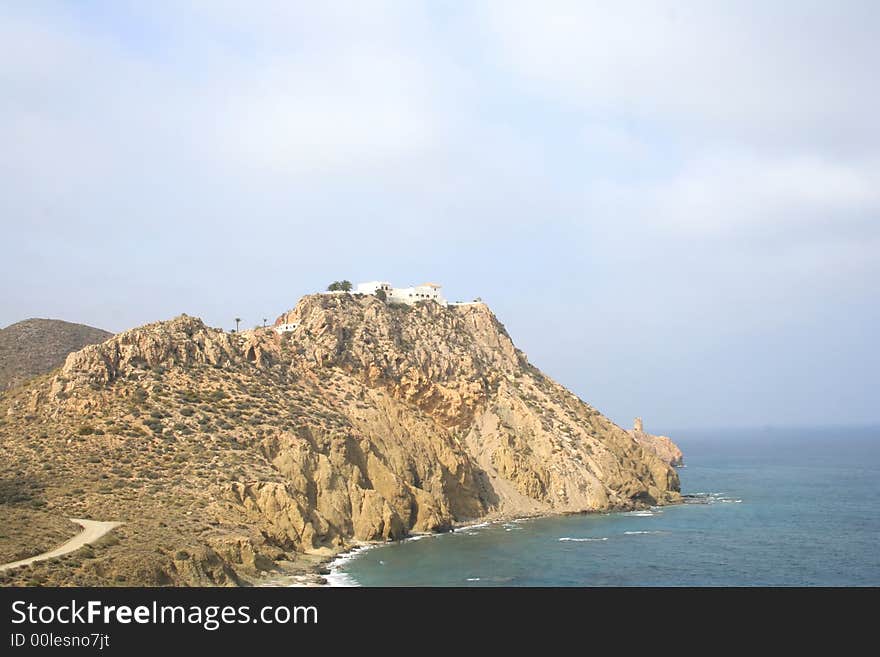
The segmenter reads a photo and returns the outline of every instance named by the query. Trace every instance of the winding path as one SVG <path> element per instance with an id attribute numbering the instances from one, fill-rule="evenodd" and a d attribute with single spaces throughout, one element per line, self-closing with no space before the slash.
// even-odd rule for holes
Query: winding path
<path id="1" fill-rule="evenodd" d="M 70 518 L 71 521 L 83 527 L 83 531 L 53 550 L 41 554 L 17 561 L 0 565 L 0 571 L 10 569 L 61 556 L 77 550 L 87 544 L 96 541 L 123 522 L 98 521 Z"/>

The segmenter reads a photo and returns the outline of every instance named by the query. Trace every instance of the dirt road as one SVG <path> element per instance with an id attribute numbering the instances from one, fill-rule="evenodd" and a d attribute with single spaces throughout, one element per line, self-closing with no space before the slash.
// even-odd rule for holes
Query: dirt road
<path id="1" fill-rule="evenodd" d="M 41 554 L 17 561 L 0 565 L 0 570 L 7 570 L 60 556 L 77 550 L 87 544 L 97 540 L 122 523 L 71 518 L 71 521 L 83 527 L 83 531 L 55 549 Z"/>

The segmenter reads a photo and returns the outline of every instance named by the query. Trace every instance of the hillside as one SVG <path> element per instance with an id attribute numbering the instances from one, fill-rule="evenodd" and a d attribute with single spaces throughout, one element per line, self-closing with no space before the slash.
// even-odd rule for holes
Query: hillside
<path id="1" fill-rule="evenodd" d="M 113 336 L 109 332 L 89 326 L 59 320 L 34 318 L 18 322 L 0 330 L 0 391 L 10 388 L 34 376 L 46 373 L 60 366 L 67 355 L 88 345 L 102 342 Z"/>
<path id="2" fill-rule="evenodd" d="M 134 329 L 69 355 L 62 369 L 32 381 L 0 398 L 0 438 L 6 458 L 0 466 L 0 490 L 16 491 L 1 501 L 20 515 L 29 509 L 43 517 L 79 517 L 126 522 L 92 550 L 0 575 L 0 581 L 75 584 L 246 584 L 313 567 L 316 562 L 361 540 L 396 540 L 412 532 L 442 531 L 464 521 L 503 516 L 629 509 L 679 501 L 676 471 L 618 426 L 532 366 L 485 304 L 444 308 L 428 301 L 413 307 L 388 305 L 369 295 L 312 295 L 276 321 L 298 325 L 283 337 L 268 329 L 231 335 L 187 316 Z"/>

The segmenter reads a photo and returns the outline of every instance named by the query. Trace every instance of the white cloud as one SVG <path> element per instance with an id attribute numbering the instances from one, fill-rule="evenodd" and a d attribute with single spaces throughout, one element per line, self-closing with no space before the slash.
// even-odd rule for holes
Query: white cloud
<path id="1" fill-rule="evenodd" d="M 870 27 L 880 19 L 877 3 L 828 3 L 618 2 L 500 0 L 488 3 L 484 13 L 491 52 L 522 96 L 549 103 L 583 120 L 576 142 L 582 147 L 582 161 L 598 158 L 583 176 L 585 208 L 592 231 L 615 243 L 639 243 L 638 230 L 717 248 L 722 240 L 734 240 L 754 258 L 766 257 L 769 248 L 786 250 L 809 242 L 846 241 L 876 249 L 880 220 L 880 131 L 876 130 L 876 116 L 880 115 L 880 91 L 870 62 L 880 60 L 880 45 Z"/>
<path id="2" fill-rule="evenodd" d="M 441 120 L 430 109 L 430 95 L 417 68 L 393 53 L 375 50 L 350 53 L 316 69 L 295 61 L 275 61 L 265 67 L 226 100 L 221 101 L 213 120 L 214 134 L 210 135 L 228 157 L 260 166 L 299 172 L 322 172 L 335 169 L 349 171 L 418 154 L 433 146 L 442 129 Z"/>
<path id="3" fill-rule="evenodd" d="M 586 152 L 602 157 L 622 158 L 629 162 L 634 164 L 647 159 L 653 155 L 652 150 L 647 143 L 626 126 L 607 121 L 589 121 L 584 127 L 581 133 L 581 142 Z"/>
<path id="4" fill-rule="evenodd" d="M 129 167 L 133 158 L 179 157 L 230 173 L 315 173 L 368 171 L 419 156 L 444 134 L 442 117 L 435 111 L 437 78 L 432 80 L 423 53 L 414 47 L 400 22 L 379 20 L 371 11 L 354 12 L 354 21 L 338 21 L 338 10 L 306 11 L 307 6 L 279 3 L 271 12 L 244 11 L 239 4 L 210 5 L 189 7 L 195 14 L 181 15 L 187 8 L 164 13 L 151 6 L 134 17 L 162 35 L 147 53 L 97 28 L 87 31 L 68 15 L 19 10 L 0 29 L 0 77 L 4 82 L 1 134 L 7 150 L 20 156 L 16 163 L 24 179 L 61 165 L 75 178 L 80 167 L 72 166 L 71 158 L 95 159 L 111 175 Z M 250 28 L 253 43 L 242 41 Z"/>
<path id="5" fill-rule="evenodd" d="M 879 11 L 876 3 L 742 3 L 614 2 L 500 0 L 489 4 L 485 14 L 491 42 L 499 61 L 520 78 L 524 89 L 577 107 L 585 111 L 627 116 L 661 123 L 697 133 L 700 141 L 713 131 L 725 130 L 728 137 L 785 143 L 822 142 L 826 147 L 877 147 L 876 130 L 866 132 L 880 108 L 880 96 L 870 62 L 880 56 L 874 31 Z"/>
<path id="6" fill-rule="evenodd" d="M 656 202 L 656 219 L 679 229 L 729 235 L 739 227 L 772 226 L 774 230 L 786 229 L 790 232 L 824 225 L 831 228 L 846 221 L 866 222 L 866 215 L 873 213 L 880 215 L 880 163 L 866 163 L 859 166 L 808 157 L 773 159 L 737 156 L 693 160 L 673 178 L 653 186 L 647 195 Z M 876 222 L 869 222 L 875 229 L 880 229 Z"/>

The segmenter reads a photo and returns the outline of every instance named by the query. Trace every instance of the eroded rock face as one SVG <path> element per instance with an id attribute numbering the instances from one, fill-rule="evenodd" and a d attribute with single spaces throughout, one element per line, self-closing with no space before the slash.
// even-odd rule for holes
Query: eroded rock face
<path id="1" fill-rule="evenodd" d="M 372 296 L 341 296 L 306 296 L 293 310 L 279 317 L 278 322 L 294 322 L 299 324 L 292 336 L 296 345 L 295 364 L 304 369 L 335 367 L 355 376 L 369 386 L 385 388 L 396 398 L 419 407 L 448 426 L 459 425 L 472 420 L 474 410 L 482 405 L 503 378 L 526 366 L 524 356 L 516 350 L 503 327 L 485 305 L 445 308 L 431 302 L 415 306 L 389 305 Z"/>
<path id="2" fill-rule="evenodd" d="M 612 510 L 679 501 L 679 478 L 657 446 L 664 441 L 640 432 L 627 432 L 532 366 L 485 304 L 445 307 L 429 302 L 410 307 L 388 305 L 373 296 L 315 295 L 306 297 L 275 323 L 296 323 L 297 329 L 280 337 L 269 329 L 231 335 L 187 315 L 135 329 L 70 355 L 60 373 L 3 402 L 8 427 L 21 433 L 28 423 L 40 424 L 43 454 L 64 463 L 56 469 L 96 483 L 77 504 L 124 521 L 126 513 L 144 518 L 144 535 L 178 536 L 185 551 L 172 551 L 160 569 L 175 583 L 238 583 L 268 568 L 266 560 L 297 553 L 330 554 L 360 540 L 396 540 L 411 532 L 442 531 L 459 522 L 495 516 Z M 110 496 L 94 474 L 106 470 L 114 487 L 138 486 L 152 495 Z M 26 461 L 35 451 L 23 443 L 17 457 Z"/>
<path id="3" fill-rule="evenodd" d="M 106 384 L 136 369 L 204 364 L 221 367 L 242 359 L 264 365 L 278 346 L 267 331 L 258 335 L 239 336 L 206 327 L 200 319 L 182 315 L 172 320 L 151 324 L 124 332 L 103 343 L 89 346 L 68 356 L 62 368 L 62 376 L 75 387 L 82 384 Z"/>
<path id="4" fill-rule="evenodd" d="M 629 434 L 534 368 L 514 345 L 503 326 L 484 304 L 445 308 L 430 302 L 411 307 L 389 305 L 372 296 L 333 295 L 305 297 L 294 309 L 278 318 L 277 323 L 295 323 L 299 326 L 290 337 L 294 366 L 303 370 L 338 369 L 371 390 L 385 391 L 392 399 L 417 409 L 435 422 L 434 435 L 445 429 L 458 438 L 476 479 L 485 486 L 480 501 L 487 510 L 506 512 L 599 510 L 632 504 L 635 499 L 663 503 L 677 499 L 678 477 L 651 452 L 647 454 Z"/>
<path id="5" fill-rule="evenodd" d="M 664 462 L 672 466 L 679 466 L 683 465 L 683 454 L 677 445 L 667 436 L 649 434 L 644 431 L 642 419 L 637 417 L 634 422 L 634 428 L 630 432 L 637 442 L 658 456 Z"/>

